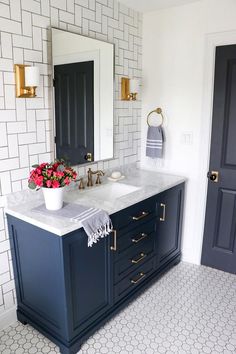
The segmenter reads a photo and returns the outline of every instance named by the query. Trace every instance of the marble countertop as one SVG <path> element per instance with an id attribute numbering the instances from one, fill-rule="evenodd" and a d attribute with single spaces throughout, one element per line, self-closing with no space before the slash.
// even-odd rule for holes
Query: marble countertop
<path id="1" fill-rule="evenodd" d="M 126 168 L 121 171 L 126 177 L 118 182 L 111 182 L 104 176 L 101 185 L 88 188 L 84 190 L 79 190 L 77 185 L 72 186 L 65 191 L 65 202 L 75 203 L 102 209 L 106 210 L 109 215 L 119 211 L 177 185 L 186 181 L 185 177 L 159 173 L 135 168 Z M 60 236 L 62 236 L 81 227 L 81 223 L 72 221 L 66 218 L 58 218 L 54 215 L 46 215 L 31 210 L 44 203 L 42 191 L 36 191 L 27 190 L 14 193 L 7 196 L 7 204 L 4 212 L 13 216 L 27 222 Z M 113 185 L 117 183 L 139 187 L 139 189 L 126 195 L 114 199 L 110 197 L 106 200 L 96 198 L 96 192 L 89 193 L 94 190 L 101 191 L 104 186 L 107 188 L 108 183 Z"/>

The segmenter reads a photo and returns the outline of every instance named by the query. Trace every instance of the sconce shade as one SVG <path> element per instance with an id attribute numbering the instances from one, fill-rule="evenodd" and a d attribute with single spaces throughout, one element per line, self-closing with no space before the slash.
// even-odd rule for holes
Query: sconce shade
<path id="1" fill-rule="evenodd" d="M 27 65 L 21 64 L 15 64 L 14 66 L 16 85 L 16 97 L 19 98 L 32 98 L 36 97 L 36 88 L 39 84 L 39 68 L 37 67 L 31 67 Z"/>
<path id="2" fill-rule="evenodd" d="M 34 66 L 35 67 L 27 66 L 25 68 L 25 86 L 28 87 L 37 87 L 39 84 L 39 68 Z"/>
<path id="3" fill-rule="evenodd" d="M 130 93 L 139 93 L 139 80 L 137 79 L 132 78 L 134 79 L 130 79 Z"/>

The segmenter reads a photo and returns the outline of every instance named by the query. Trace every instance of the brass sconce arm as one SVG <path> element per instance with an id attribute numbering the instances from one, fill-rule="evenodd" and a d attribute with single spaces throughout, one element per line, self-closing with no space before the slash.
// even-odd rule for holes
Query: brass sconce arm
<path id="1" fill-rule="evenodd" d="M 123 77 L 121 79 L 121 100 L 132 101 L 138 100 L 137 99 L 137 95 L 139 91 L 139 83 L 137 79 L 131 79 Z"/>

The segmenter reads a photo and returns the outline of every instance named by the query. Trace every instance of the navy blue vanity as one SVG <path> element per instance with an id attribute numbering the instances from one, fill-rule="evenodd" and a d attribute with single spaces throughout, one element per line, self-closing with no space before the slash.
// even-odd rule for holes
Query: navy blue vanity
<path id="1" fill-rule="evenodd" d="M 84 231 L 80 228 L 61 237 L 14 216 L 7 214 L 11 246 L 13 250 L 13 262 L 16 285 L 17 299 L 17 318 L 24 324 L 29 323 L 58 345 L 62 354 L 70 354 L 78 352 L 82 343 L 104 323 L 120 310 L 153 282 L 159 278 L 161 274 L 180 261 L 181 229 L 184 195 L 184 182 L 119 211 L 111 215 L 114 228 L 114 232 L 91 247 L 87 247 L 87 237 Z"/>

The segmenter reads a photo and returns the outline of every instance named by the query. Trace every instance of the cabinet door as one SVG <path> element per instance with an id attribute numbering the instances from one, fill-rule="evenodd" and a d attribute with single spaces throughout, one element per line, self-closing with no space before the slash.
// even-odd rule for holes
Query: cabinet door
<path id="1" fill-rule="evenodd" d="M 66 339 L 66 329 L 67 329 L 65 305 L 63 267 L 61 256 L 60 241 L 60 237 L 47 231 L 9 215 L 7 215 L 9 232 L 13 258 L 13 266 L 16 285 L 17 301 L 17 315 L 19 320 L 26 320 L 42 329 L 47 333 L 53 333 L 56 337 L 62 341 Z"/>
<path id="2" fill-rule="evenodd" d="M 65 276 L 69 313 L 69 322 L 71 338 L 79 334 L 107 311 L 111 305 L 111 282 L 112 268 L 110 258 L 110 236 L 101 239 L 90 248 L 87 244 L 88 240 L 87 236 L 83 230 L 80 229 L 64 238 L 63 243 L 63 247 L 65 270 Z"/>
<path id="3" fill-rule="evenodd" d="M 158 195 L 157 200 L 157 250 L 159 261 L 159 267 L 161 267 L 179 254 L 180 254 L 181 242 L 181 235 L 182 213 L 184 187 L 185 186 L 181 185 L 170 189 Z"/>

